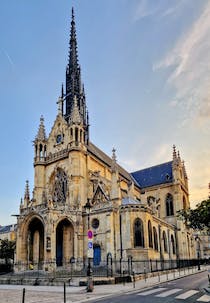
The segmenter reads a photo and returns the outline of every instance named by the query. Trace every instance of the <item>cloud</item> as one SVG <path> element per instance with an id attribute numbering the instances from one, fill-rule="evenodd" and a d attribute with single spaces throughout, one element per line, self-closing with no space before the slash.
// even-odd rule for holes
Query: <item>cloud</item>
<path id="1" fill-rule="evenodd" d="M 169 72 L 169 76 L 166 83 L 171 87 L 175 88 L 176 92 L 174 99 L 176 99 L 178 104 L 181 102 L 189 119 L 195 118 L 204 119 L 209 116 L 210 106 L 209 94 L 210 78 L 210 2 L 208 2 L 200 16 L 196 20 L 177 42 L 174 47 L 163 59 L 156 63 L 153 67 L 154 70 L 170 68 Z"/>
<path id="2" fill-rule="evenodd" d="M 6 50 L 2 49 L 2 51 L 8 60 L 11 66 L 14 67 L 15 65 L 13 61 L 10 56 Z"/>
<path id="3" fill-rule="evenodd" d="M 184 5 L 188 2 L 190 1 L 188 0 L 179 0 L 178 2 L 174 2 L 174 5 L 169 7 L 164 10 L 160 16 L 161 17 L 169 17 L 177 15 L 177 13 L 181 11 Z"/>
<path id="4" fill-rule="evenodd" d="M 159 7 L 156 5 L 152 4 L 147 0 L 140 0 L 139 2 L 138 0 L 138 4 L 135 8 L 135 12 L 133 17 L 134 21 L 136 21 L 149 16 L 153 15 L 158 11 Z"/>
<path id="5" fill-rule="evenodd" d="M 168 7 L 164 0 L 157 1 L 143 0 L 140 0 L 135 8 L 135 12 L 133 17 L 134 21 L 137 21 L 143 18 L 156 15 L 155 16 L 158 18 L 169 17 L 178 15 L 177 14 L 177 13 L 182 11 L 183 6 L 191 0 L 183 0 L 175 1 L 174 0 L 173 5 L 169 6 Z"/>

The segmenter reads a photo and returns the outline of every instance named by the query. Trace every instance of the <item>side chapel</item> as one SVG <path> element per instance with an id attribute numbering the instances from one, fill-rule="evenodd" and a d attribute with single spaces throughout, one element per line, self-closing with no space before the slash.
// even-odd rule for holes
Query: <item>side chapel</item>
<path id="1" fill-rule="evenodd" d="M 93 243 L 94 254 L 93 261 L 95 266 L 102 264 L 106 260 L 108 253 L 115 260 L 131 257 L 135 260 L 165 260 L 188 259 L 194 258 L 193 238 L 190 230 L 175 216 L 178 210 L 189 207 L 188 179 L 183 161 L 174 145 L 171 161 L 151 167 L 130 173 L 117 164 L 115 149 L 113 149 L 111 158 L 91 142 L 89 135 L 89 123 L 84 86 L 81 80 L 81 71 L 78 59 L 77 42 L 74 12 L 72 8 L 72 15 L 70 35 L 70 50 L 66 73 L 65 93 L 63 87 L 58 102 L 58 113 L 49 136 L 46 136 L 43 116 L 41 117 L 38 132 L 34 142 L 34 186 L 32 198 L 30 197 L 28 180 L 26 185 L 24 198 L 21 202 L 17 225 L 17 239 L 16 258 L 17 270 L 28 269 L 30 264 L 39 265 L 43 270 L 48 263 L 48 270 L 54 270 L 59 267 L 65 268 L 72 257 L 79 262 L 84 262 L 87 258 L 87 238 L 88 222 L 94 234 Z M 88 202 L 91 206 L 89 218 L 84 206 Z"/>

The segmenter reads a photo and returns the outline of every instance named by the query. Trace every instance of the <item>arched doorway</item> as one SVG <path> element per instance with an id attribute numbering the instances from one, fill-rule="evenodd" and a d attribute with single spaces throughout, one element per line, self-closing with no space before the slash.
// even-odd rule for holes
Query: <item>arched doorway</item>
<path id="1" fill-rule="evenodd" d="M 96 244 L 95 243 L 93 247 L 94 251 L 93 258 L 93 262 L 94 266 L 96 266 L 100 265 L 101 259 L 101 249 L 100 245 Z"/>
<path id="2" fill-rule="evenodd" d="M 74 240 L 73 242 L 74 235 L 73 231 L 73 227 L 69 220 L 68 219 L 64 219 L 58 223 L 56 230 L 56 265 L 59 266 L 64 266 L 70 263 L 70 258 L 74 256 L 74 251 L 73 246 Z"/>
<path id="3" fill-rule="evenodd" d="M 33 268 L 36 269 L 36 268 L 41 269 L 42 267 L 42 263 L 44 260 L 44 228 L 43 224 L 39 218 L 35 217 L 30 222 L 28 228 L 27 245 L 28 259 L 28 263 L 33 265 Z"/>

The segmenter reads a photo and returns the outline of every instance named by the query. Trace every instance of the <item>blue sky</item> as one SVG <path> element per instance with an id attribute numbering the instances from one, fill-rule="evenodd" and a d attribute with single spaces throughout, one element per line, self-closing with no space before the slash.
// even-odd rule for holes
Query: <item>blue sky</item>
<path id="1" fill-rule="evenodd" d="M 189 180 L 191 206 L 208 196 L 210 145 L 209 135 L 210 123 L 210 1 L 204 0 L 158 0 L 93 0 L 89 1 L 81 0 L 44 0 L 30 1 L 25 0 L 0 2 L 0 118 L 1 140 L 0 157 L 1 161 L 0 180 L 0 226 L 16 221 L 10 214 L 18 214 L 20 199 L 24 195 L 25 181 L 29 180 L 31 192 L 33 188 L 33 148 L 32 143 L 37 133 L 40 116 L 44 115 L 47 134 L 49 133 L 57 113 L 56 102 L 60 93 L 61 83 L 65 81 L 65 69 L 68 57 L 68 46 L 71 10 L 72 4 L 75 10 L 79 58 L 82 70 L 82 77 L 85 87 L 91 127 L 90 131 L 91 141 L 111 156 L 113 146 L 117 149 L 117 161 L 129 171 L 133 171 L 171 160 L 172 156 L 172 145 L 175 144 L 185 162 Z"/>

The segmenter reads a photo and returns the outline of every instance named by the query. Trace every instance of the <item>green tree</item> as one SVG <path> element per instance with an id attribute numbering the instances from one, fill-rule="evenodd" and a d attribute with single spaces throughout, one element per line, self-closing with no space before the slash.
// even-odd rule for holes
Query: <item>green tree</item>
<path id="1" fill-rule="evenodd" d="M 15 241 L 3 240 L 2 240 L 0 244 L 0 258 L 5 260 L 5 263 L 8 264 L 10 259 L 14 260 L 14 254 L 16 245 Z"/>
<path id="2" fill-rule="evenodd" d="M 185 221 L 186 225 L 194 229 L 208 229 L 206 230 L 210 231 L 210 196 L 208 199 L 203 201 L 197 205 L 195 209 L 190 209 L 178 211 L 178 216 Z"/>

